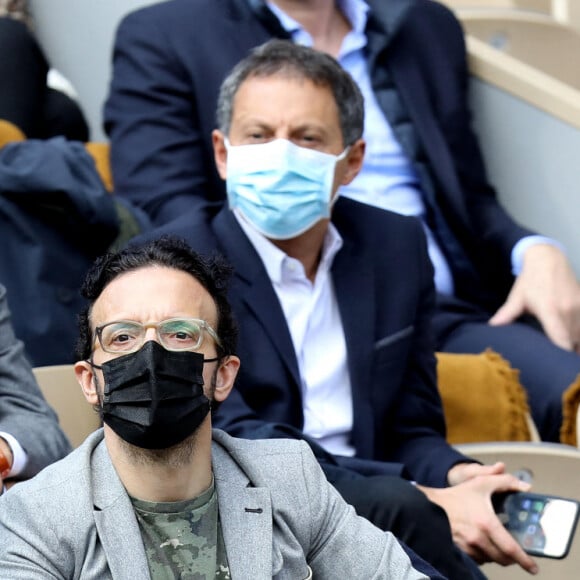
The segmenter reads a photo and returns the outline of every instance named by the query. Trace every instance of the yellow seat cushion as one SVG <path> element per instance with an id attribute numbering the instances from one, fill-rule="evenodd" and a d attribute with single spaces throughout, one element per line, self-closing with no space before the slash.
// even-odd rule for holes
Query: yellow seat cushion
<path id="1" fill-rule="evenodd" d="M 25 135 L 17 126 L 10 122 L 4 119 L 0 119 L 0 148 L 7 144 L 16 141 L 21 141 L 26 139 Z"/>
<path id="2" fill-rule="evenodd" d="M 98 172 L 106 188 L 109 192 L 113 192 L 113 181 L 110 167 L 109 152 L 110 148 L 108 143 L 102 142 L 88 142 L 84 145 L 86 149 L 93 158 Z"/>
<path id="3" fill-rule="evenodd" d="M 487 350 L 480 354 L 461 354 L 437 353 L 437 367 L 438 381 L 447 427 L 447 441 L 452 444 L 497 441 L 528 441 L 532 439 L 529 423 L 530 410 L 527 401 L 527 395 L 519 381 L 519 372 L 497 353 Z"/>
<path id="4" fill-rule="evenodd" d="M 113 183 L 109 159 L 109 144 L 104 142 L 87 142 L 85 145 L 87 151 L 92 157 L 94 161 L 98 172 L 107 190 L 113 192 Z M 9 143 L 17 141 L 22 141 L 26 139 L 26 135 L 15 125 L 9 121 L 0 118 L 0 148 Z"/>
<path id="5" fill-rule="evenodd" d="M 578 439 L 578 431 L 580 428 L 580 374 L 569 388 L 564 392 L 563 399 L 563 421 L 560 433 L 560 439 L 561 443 L 572 445 L 576 447 L 580 447 L 580 442 Z"/>

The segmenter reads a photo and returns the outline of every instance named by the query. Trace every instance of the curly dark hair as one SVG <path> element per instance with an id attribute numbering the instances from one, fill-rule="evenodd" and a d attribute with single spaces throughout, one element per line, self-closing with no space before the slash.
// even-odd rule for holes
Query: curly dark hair
<path id="1" fill-rule="evenodd" d="M 222 344 L 216 346 L 219 359 L 236 353 L 238 330 L 227 296 L 228 283 L 232 272 L 231 266 L 219 255 L 204 257 L 197 253 L 183 240 L 170 236 L 164 236 L 141 245 L 131 245 L 117 252 L 108 253 L 98 258 L 88 272 L 81 288 L 81 293 L 88 303 L 86 309 L 78 316 L 79 336 L 76 347 L 77 360 L 86 360 L 90 358 L 94 341 L 94 334 L 91 328 L 90 320 L 94 303 L 110 283 L 121 274 L 153 265 L 163 266 L 188 273 L 199 282 L 212 297 L 215 303 L 218 317 L 216 331 Z"/>

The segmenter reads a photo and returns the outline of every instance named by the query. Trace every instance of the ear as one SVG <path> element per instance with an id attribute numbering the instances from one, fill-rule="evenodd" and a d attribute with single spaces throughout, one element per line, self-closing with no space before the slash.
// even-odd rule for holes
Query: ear
<path id="1" fill-rule="evenodd" d="M 212 141 L 214 153 L 214 158 L 217 170 L 221 178 L 225 181 L 227 174 L 227 150 L 224 141 L 225 137 L 221 131 L 215 129 L 212 133 Z"/>
<path id="2" fill-rule="evenodd" d="M 223 402 L 229 395 L 233 387 L 240 365 L 240 359 L 236 356 L 230 355 L 221 363 L 216 375 L 214 397 L 216 401 Z"/>
<path id="3" fill-rule="evenodd" d="M 345 171 L 341 180 L 341 185 L 349 185 L 361 170 L 363 163 L 366 145 L 363 139 L 359 139 L 351 146 L 345 160 L 344 161 L 347 166 Z"/>
<path id="4" fill-rule="evenodd" d="M 96 384 L 94 380 L 94 369 L 87 361 L 78 361 L 74 366 L 75 375 L 80 385 L 87 402 L 94 406 L 99 404 L 99 401 L 96 388 Z"/>

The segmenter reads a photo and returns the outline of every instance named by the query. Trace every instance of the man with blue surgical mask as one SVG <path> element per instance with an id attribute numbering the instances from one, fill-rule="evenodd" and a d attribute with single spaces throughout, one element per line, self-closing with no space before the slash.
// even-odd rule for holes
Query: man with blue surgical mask
<path id="1" fill-rule="evenodd" d="M 437 389 L 431 319 L 434 302 L 433 277 L 423 230 L 418 220 L 385 211 L 336 195 L 339 187 L 352 182 L 361 167 L 366 147 L 362 137 L 364 111 L 362 94 L 350 76 L 328 55 L 284 41 L 269 41 L 238 64 L 223 82 L 218 102 L 218 128 L 212 135 L 217 171 L 226 182 L 228 203 L 209 224 L 193 222 L 189 214 L 166 229 L 185 237 L 199 252 L 221 251 L 236 269 L 229 297 L 240 325 L 240 369 L 236 388 L 214 417 L 217 424 L 232 434 L 252 438 L 300 437 L 310 444 L 331 482 L 356 510 L 381 528 L 393 530 L 413 549 L 450 578 L 478 577 L 479 570 L 463 553 L 480 562 L 517 563 L 532 572 L 536 566 L 508 534 L 492 511 L 491 493 L 521 488 L 521 483 L 505 473 L 503 464 L 484 466 L 475 463 L 446 444 L 443 413 Z"/>
<path id="2" fill-rule="evenodd" d="M 338 156 L 294 144 L 292 135 L 285 135 L 260 144 L 231 146 L 226 138 L 223 142 L 228 152 L 227 189 L 230 207 L 237 210 L 259 233 L 271 239 L 280 240 L 295 238 L 308 230 L 321 219 L 330 219 L 330 213 L 336 164 L 347 156 L 349 147 Z"/>
<path id="3" fill-rule="evenodd" d="M 477 353 L 491 347 L 520 371 L 520 380 L 527 391 L 532 415 L 542 439 L 575 444 L 574 413 L 563 413 L 563 396 L 572 401 L 580 379 L 580 286 L 566 256 L 557 243 L 519 225 L 500 204 L 501 191 L 496 192 L 486 172 L 477 137 L 472 128 L 469 95 L 469 73 L 462 27 L 449 8 L 432 0 L 165 0 L 139 9 L 125 17 L 118 27 L 113 54 L 112 82 L 104 113 L 105 128 L 111 141 L 115 193 L 144 209 L 157 227 L 190 213 L 189 222 L 210 220 L 226 201 L 226 189 L 210 160 L 218 89 L 227 74 L 251 49 L 275 37 L 330 53 L 353 77 L 365 98 L 365 163 L 355 180 L 340 189 L 341 196 L 420 219 L 427 237 L 437 296 L 433 322 L 438 352 Z"/>

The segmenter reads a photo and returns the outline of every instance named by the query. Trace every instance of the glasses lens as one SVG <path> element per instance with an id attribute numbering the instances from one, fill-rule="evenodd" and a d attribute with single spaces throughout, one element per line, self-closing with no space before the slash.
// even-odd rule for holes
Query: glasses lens
<path id="1" fill-rule="evenodd" d="M 163 322 L 158 325 L 158 337 L 163 346 L 169 350 L 179 351 L 180 350 L 196 350 L 200 347 L 202 340 L 202 321 L 198 321 L 193 319 L 172 319 Z"/>
<path id="2" fill-rule="evenodd" d="M 114 353 L 129 353 L 137 350 L 141 347 L 145 333 L 145 329 L 140 324 L 123 321 L 108 324 L 102 327 L 100 334 L 101 347 L 107 352 Z"/>

